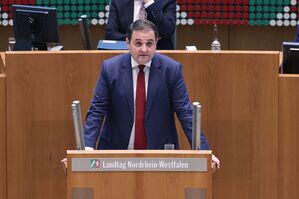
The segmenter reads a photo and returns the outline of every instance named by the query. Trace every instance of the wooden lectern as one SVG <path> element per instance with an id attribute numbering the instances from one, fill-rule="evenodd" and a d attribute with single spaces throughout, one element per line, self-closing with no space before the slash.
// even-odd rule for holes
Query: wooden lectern
<path id="1" fill-rule="evenodd" d="M 68 167 L 67 176 L 67 198 L 70 199 L 212 199 L 212 186 L 211 151 L 173 150 L 111 150 L 91 151 L 67 150 Z"/>

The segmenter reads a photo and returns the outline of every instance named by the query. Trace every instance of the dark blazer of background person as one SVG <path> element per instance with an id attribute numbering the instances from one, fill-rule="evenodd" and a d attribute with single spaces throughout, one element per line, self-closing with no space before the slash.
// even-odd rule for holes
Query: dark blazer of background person
<path id="1" fill-rule="evenodd" d="M 84 137 L 86 146 L 96 148 L 96 141 L 100 133 L 98 149 L 128 149 L 131 132 L 134 121 L 134 110 L 133 87 L 131 59 L 131 55 L 126 53 L 107 60 L 103 62 L 100 76 L 96 86 L 90 108 L 87 113 Z M 177 150 L 179 147 L 178 137 L 175 123 L 175 112 L 191 145 L 192 133 L 192 110 L 183 78 L 181 64 L 167 56 L 156 53 L 151 62 L 148 86 L 145 115 L 145 126 L 147 141 L 147 149 L 164 149 L 164 144 L 172 142 Z M 209 149 L 208 142 L 202 133 L 201 140 L 201 149 Z"/>
<path id="2" fill-rule="evenodd" d="M 297 28 L 295 41 L 298 42 L 299 42 L 299 25 L 297 25 Z"/>
<path id="3" fill-rule="evenodd" d="M 175 48 L 172 40 L 172 36 L 175 30 L 176 26 L 176 0 L 155 0 L 155 2 L 146 8 L 147 15 L 147 19 L 154 23 L 157 27 L 161 38 L 158 42 L 157 49 L 170 49 L 170 50 Z M 106 39 L 111 40 L 126 40 L 126 33 L 129 26 L 133 21 L 134 5 L 134 0 L 111 0 L 110 4 L 110 8 L 108 22 L 106 26 Z"/>

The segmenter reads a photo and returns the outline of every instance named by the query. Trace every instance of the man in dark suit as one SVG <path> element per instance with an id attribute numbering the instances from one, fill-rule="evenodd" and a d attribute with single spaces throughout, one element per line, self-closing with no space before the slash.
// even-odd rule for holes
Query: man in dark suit
<path id="1" fill-rule="evenodd" d="M 155 25 L 151 22 L 147 20 L 136 20 L 130 27 L 127 35 L 129 49 L 130 53 L 123 54 L 116 56 L 104 61 L 102 65 L 102 70 L 96 86 L 90 108 L 87 113 L 84 134 L 86 149 L 95 149 L 98 136 L 100 136 L 98 145 L 98 149 L 164 149 L 165 144 L 172 143 L 177 150 L 179 146 L 177 130 L 176 131 L 174 114 L 175 112 L 190 143 L 192 138 L 192 111 L 185 84 L 182 74 L 182 67 L 180 63 L 164 55 L 156 53 L 156 48 L 158 36 L 158 31 Z M 209 149 L 206 139 L 202 133 L 201 142 L 201 149 Z M 219 166 L 219 160 L 213 155 L 215 166 Z M 143 134 L 141 146 L 135 144 L 140 142 L 140 134 Z M 144 104 L 140 103 L 140 95 L 143 95 Z M 143 91 L 140 87 L 139 83 L 143 84 Z M 141 108 L 144 112 L 140 115 Z"/>
<path id="2" fill-rule="evenodd" d="M 175 49 L 173 36 L 175 31 L 176 25 L 176 0 L 115 0 L 111 0 L 110 4 L 110 8 L 108 22 L 106 26 L 106 39 L 111 40 L 125 40 L 127 30 L 131 23 L 139 18 L 139 14 L 140 8 L 144 3 L 145 7 L 146 15 L 147 19 L 154 23 L 158 29 L 160 38 L 157 45 L 157 49 Z"/>

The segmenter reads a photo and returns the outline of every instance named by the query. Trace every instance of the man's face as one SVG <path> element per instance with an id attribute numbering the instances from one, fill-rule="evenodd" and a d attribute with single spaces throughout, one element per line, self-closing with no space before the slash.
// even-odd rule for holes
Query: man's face
<path id="1" fill-rule="evenodd" d="M 128 45 L 131 54 L 134 59 L 139 65 L 143 65 L 151 60 L 154 55 L 156 51 L 157 40 L 156 40 L 154 32 L 151 30 L 145 30 L 141 31 L 133 31 L 131 38 L 131 40 Z"/>

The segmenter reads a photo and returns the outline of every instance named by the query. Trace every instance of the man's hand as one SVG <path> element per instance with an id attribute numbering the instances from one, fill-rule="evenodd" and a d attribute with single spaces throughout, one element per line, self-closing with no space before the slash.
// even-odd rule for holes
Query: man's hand
<path id="1" fill-rule="evenodd" d="M 212 159 L 211 166 L 214 173 L 217 169 L 221 168 L 220 167 L 220 161 L 216 156 L 212 154 Z"/>
<path id="2" fill-rule="evenodd" d="M 67 158 L 64 158 L 60 161 L 62 164 L 64 172 L 66 172 L 67 168 Z"/>
<path id="3" fill-rule="evenodd" d="M 64 171 L 66 172 L 67 168 L 67 158 L 64 158 L 60 161 L 63 166 Z M 94 150 L 94 148 L 90 147 L 85 147 L 85 150 Z"/>

